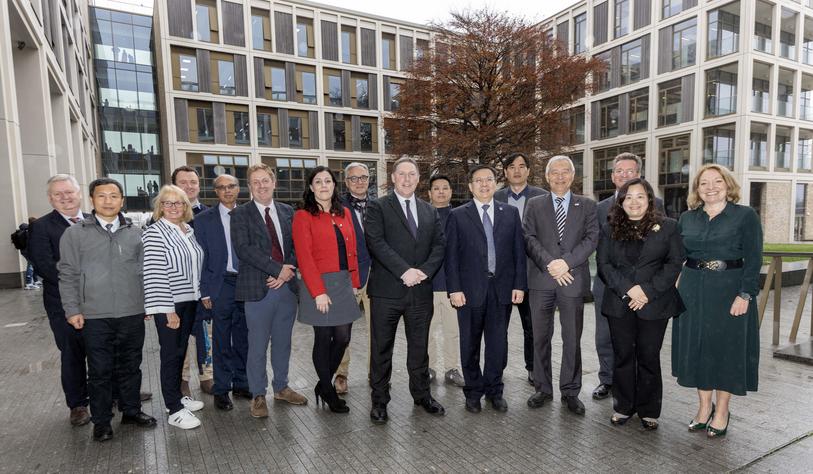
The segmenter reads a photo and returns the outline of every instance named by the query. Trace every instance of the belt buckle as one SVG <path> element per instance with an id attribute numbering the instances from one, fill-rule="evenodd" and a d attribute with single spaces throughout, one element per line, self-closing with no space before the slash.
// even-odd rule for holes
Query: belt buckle
<path id="1" fill-rule="evenodd" d="M 726 266 L 725 262 L 718 260 L 714 260 L 710 261 L 706 261 L 702 262 L 703 268 L 713 271 L 720 271 L 725 270 Z"/>

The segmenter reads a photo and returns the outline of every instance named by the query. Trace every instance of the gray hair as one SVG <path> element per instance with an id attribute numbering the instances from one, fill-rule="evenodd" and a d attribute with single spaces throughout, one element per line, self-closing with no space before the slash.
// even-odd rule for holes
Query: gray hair
<path id="1" fill-rule="evenodd" d="M 71 183 L 78 192 L 80 190 L 80 186 L 78 182 L 74 176 L 67 174 L 56 174 L 48 179 L 47 184 L 47 189 L 49 193 L 52 183 L 67 181 Z"/>
<path id="2" fill-rule="evenodd" d="M 218 182 L 221 178 L 228 179 L 232 180 L 235 183 L 239 184 L 239 180 L 235 177 L 229 174 L 225 173 L 219 175 L 214 179 L 213 184 L 216 186 Z"/>
<path id="3" fill-rule="evenodd" d="M 547 163 L 545 172 L 546 176 L 549 172 L 552 165 L 553 164 L 560 161 L 566 161 L 569 165 L 571 170 L 575 175 L 575 167 L 570 157 L 563 155 L 557 155 L 550 158 Z"/>
<path id="4" fill-rule="evenodd" d="M 642 161 L 640 157 L 632 153 L 627 152 L 623 152 L 616 156 L 613 161 L 613 168 L 621 161 L 627 161 L 627 160 L 636 162 L 639 174 L 642 168 Z"/>
<path id="5" fill-rule="evenodd" d="M 368 165 L 365 164 L 360 162 L 351 162 L 351 163 L 347 165 L 344 169 L 345 176 L 352 168 L 358 167 L 363 168 L 369 175 L 369 169 Z"/>

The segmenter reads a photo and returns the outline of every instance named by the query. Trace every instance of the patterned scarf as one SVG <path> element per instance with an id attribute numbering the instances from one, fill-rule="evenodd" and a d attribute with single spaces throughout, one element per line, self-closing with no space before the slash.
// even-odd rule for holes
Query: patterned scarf
<path id="1" fill-rule="evenodd" d="M 360 213 L 363 222 L 366 216 L 366 212 L 367 200 L 366 196 L 364 199 L 359 199 L 352 195 L 353 194 L 348 194 L 350 204 L 354 211 L 356 211 Z"/>

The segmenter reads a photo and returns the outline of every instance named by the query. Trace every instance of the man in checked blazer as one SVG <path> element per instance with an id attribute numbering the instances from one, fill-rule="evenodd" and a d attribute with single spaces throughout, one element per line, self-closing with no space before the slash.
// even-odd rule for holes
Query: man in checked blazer
<path id="1" fill-rule="evenodd" d="M 276 202 L 273 197 L 276 181 L 275 173 L 267 164 L 250 166 L 247 173 L 252 200 L 231 211 L 230 236 L 240 264 L 235 291 L 235 300 L 245 302 L 245 314 L 248 331 L 248 352 L 246 367 L 249 389 L 253 397 L 250 412 L 253 417 L 259 418 L 268 417 L 266 398 L 267 382 L 267 350 L 270 339 L 273 376 L 272 385 L 275 400 L 282 400 L 295 405 L 305 405 L 308 399 L 288 387 L 288 374 L 291 345 L 291 336 L 297 310 L 295 271 L 296 260 L 292 238 L 293 209 L 287 204 Z"/>
<path id="2" fill-rule="evenodd" d="M 555 308 L 559 308 L 563 345 L 559 385 L 562 398 L 570 411 L 577 414 L 584 414 L 584 406 L 578 397 L 581 389 L 581 362 L 580 341 L 583 325 L 583 298 L 590 293 L 590 277 L 588 259 L 597 246 L 599 234 L 595 202 L 583 196 L 576 196 L 569 190 L 575 176 L 575 167 L 568 156 L 553 156 L 546 166 L 546 177 L 551 189 L 551 194 L 530 199 L 526 207 L 523 224 L 528 260 L 528 282 L 532 315 L 534 342 L 534 381 L 536 392 L 528 401 L 529 408 L 537 408 L 552 398 L 551 347 Z"/>

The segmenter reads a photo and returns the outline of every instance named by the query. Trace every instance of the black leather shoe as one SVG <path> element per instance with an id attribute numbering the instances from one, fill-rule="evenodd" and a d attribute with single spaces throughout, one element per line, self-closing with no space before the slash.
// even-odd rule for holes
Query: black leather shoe
<path id="1" fill-rule="evenodd" d="M 386 405 L 374 405 L 370 413 L 370 418 L 374 424 L 384 424 L 388 422 L 388 417 Z"/>
<path id="2" fill-rule="evenodd" d="M 123 414 L 121 420 L 121 424 L 134 424 L 140 427 L 152 427 L 156 426 L 157 422 L 155 418 L 142 412 L 138 412 L 137 414 L 133 415 L 129 415 Z"/>
<path id="3" fill-rule="evenodd" d="M 508 406 L 506 400 L 501 397 L 490 398 L 489 400 L 494 410 L 500 412 L 505 412 L 508 410 Z"/>
<path id="4" fill-rule="evenodd" d="M 539 408 L 543 406 L 545 402 L 553 399 L 552 395 L 547 393 L 541 392 L 536 392 L 527 400 L 527 404 L 529 408 Z"/>
<path id="5" fill-rule="evenodd" d="M 439 416 L 445 416 L 445 410 L 443 406 L 433 398 L 429 396 L 423 399 L 415 401 L 415 405 L 423 407 L 426 412 L 432 415 Z"/>
<path id="6" fill-rule="evenodd" d="M 564 401 L 569 411 L 575 414 L 580 415 L 585 415 L 585 407 L 583 403 L 579 400 L 578 396 L 562 396 L 561 400 Z"/>
<path id="7" fill-rule="evenodd" d="M 232 390 L 232 395 L 236 398 L 242 398 L 247 400 L 251 400 L 254 398 L 253 397 L 250 391 L 246 388 L 236 388 Z"/>
<path id="8" fill-rule="evenodd" d="M 608 397 L 611 393 L 612 385 L 608 384 L 601 383 L 596 387 L 592 393 L 592 398 L 598 400 L 604 399 Z"/>
<path id="9" fill-rule="evenodd" d="M 93 432 L 93 440 L 98 442 L 102 442 L 107 441 L 113 438 L 113 431 L 111 425 L 94 425 Z"/>
<path id="10" fill-rule="evenodd" d="M 224 411 L 228 411 L 233 409 L 233 404 L 227 392 L 226 394 L 218 394 L 214 395 L 214 405 L 216 409 Z"/>
<path id="11" fill-rule="evenodd" d="M 466 399 L 465 404 L 465 408 L 467 412 L 474 413 L 480 413 L 482 409 L 480 399 Z"/>

